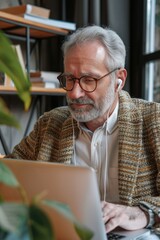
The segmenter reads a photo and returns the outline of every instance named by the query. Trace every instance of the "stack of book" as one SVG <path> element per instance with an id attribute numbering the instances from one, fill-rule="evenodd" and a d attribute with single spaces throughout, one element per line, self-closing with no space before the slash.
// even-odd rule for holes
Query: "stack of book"
<path id="1" fill-rule="evenodd" d="M 30 81 L 32 85 L 33 88 L 33 86 L 38 87 L 45 87 L 45 85 L 43 81 L 43 79 L 41 75 L 41 72 L 39 71 L 34 71 L 32 72 L 31 70 L 30 75 Z"/>
<path id="2" fill-rule="evenodd" d="M 59 82 L 57 78 L 57 76 L 61 73 L 57 72 L 39 71 L 32 70 L 29 75 L 31 84 L 32 84 L 32 87 L 36 87 L 53 88 L 59 88 Z M 21 48 L 22 47 L 18 44 L 16 45 L 12 45 L 12 46 L 15 51 L 17 55 L 22 68 L 25 74 L 26 74 L 26 70 L 24 61 L 23 54 Z M 0 72 L 0 85 L 3 85 L 11 87 L 15 85 L 13 83 L 12 81 L 7 75 Z"/>
<path id="3" fill-rule="evenodd" d="M 37 87 L 54 88 L 59 88 L 60 86 L 59 87 L 59 82 L 57 78 L 57 76 L 61 73 L 57 72 L 41 71 L 31 71 L 30 74 L 30 80 L 32 84 L 32 87 Z"/>
<path id="4" fill-rule="evenodd" d="M 33 71 L 35 72 L 30 72 L 30 79 L 31 85 L 34 89 L 35 87 L 48 88 L 58 88 L 60 87 L 59 82 L 57 79 L 57 76 L 61 73 L 57 72 L 41 71 Z M 3 81 L 2 85 L 1 82 L 0 85 L 8 86 L 9 87 L 14 87 L 14 84 L 10 78 L 6 75 L 4 76 L 3 77 Z"/>
<path id="5" fill-rule="evenodd" d="M 61 20 L 51 19 L 49 18 L 50 12 L 50 10 L 45 8 L 34 6 L 35 5 L 25 4 L 27 5 L 22 5 L 8 8 L 2 9 L 0 9 L 0 11 L 1 11 L 19 16 L 22 16 L 24 19 L 43 24 L 50 26 L 52 26 L 69 30 L 70 31 L 74 31 L 76 28 L 76 24 L 72 22 L 63 21 Z"/>

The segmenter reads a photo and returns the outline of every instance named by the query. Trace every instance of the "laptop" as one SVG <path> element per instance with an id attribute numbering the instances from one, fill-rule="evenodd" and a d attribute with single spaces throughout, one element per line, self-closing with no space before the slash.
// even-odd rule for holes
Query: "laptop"
<path id="1" fill-rule="evenodd" d="M 94 234 L 93 240 L 120 239 L 143 239 L 140 237 L 149 235 L 150 231 L 146 229 L 135 231 L 124 231 L 120 233 L 120 238 L 111 237 L 109 233 L 107 237 L 102 219 L 101 207 L 98 188 L 95 171 L 92 168 L 61 164 L 53 163 L 24 160 L 6 159 L 0 159 L 3 162 L 14 172 L 16 176 L 27 192 L 28 196 L 30 199 L 37 194 L 46 191 L 46 199 L 48 199 L 62 202 L 70 206 L 72 212 L 78 220 L 91 230 Z M 80 240 L 74 229 L 72 223 L 54 210 L 47 208 L 43 208 L 48 214 L 54 227 L 56 239 L 61 240 Z M 0 188 L 1 194 L 8 200 L 20 200 L 19 194 L 14 189 L 4 186 L 1 183 Z M 126 234 L 131 234 L 128 238 Z M 119 234 L 117 231 L 116 234 Z"/>

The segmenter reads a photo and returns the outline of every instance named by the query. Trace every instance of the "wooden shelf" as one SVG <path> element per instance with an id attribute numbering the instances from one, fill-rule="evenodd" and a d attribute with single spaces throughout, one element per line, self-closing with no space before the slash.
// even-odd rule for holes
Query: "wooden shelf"
<path id="1" fill-rule="evenodd" d="M 69 32 L 69 30 L 64 29 L 46 25 L 44 24 L 39 23 L 24 19 L 23 17 L 12 15 L 14 14 L 3 13 L 5 12 L 0 11 L 0 29 L 5 31 L 6 33 L 19 36 L 26 36 L 26 28 L 29 28 L 30 30 L 30 37 L 35 38 L 39 38 L 37 39 L 52 37 L 55 35 L 67 35 Z"/>
<path id="2" fill-rule="evenodd" d="M 35 95 L 33 94 L 38 95 L 62 95 L 62 96 L 66 94 L 66 91 L 64 89 L 60 88 L 52 88 L 36 87 L 32 87 L 31 90 L 31 95 Z M 16 91 L 15 87 L 5 86 L 0 86 L 0 94 L 4 94 L 2 95 L 9 94 L 17 94 L 17 89 Z"/>

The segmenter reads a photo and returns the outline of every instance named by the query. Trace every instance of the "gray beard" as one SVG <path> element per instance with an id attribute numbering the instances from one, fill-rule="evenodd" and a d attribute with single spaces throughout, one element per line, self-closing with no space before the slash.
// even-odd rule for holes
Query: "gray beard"
<path id="1" fill-rule="evenodd" d="M 75 119 L 79 122 L 88 122 L 93 120 L 101 116 L 106 112 L 109 110 L 113 103 L 115 98 L 114 89 L 112 91 L 111 87 L 106 95 L 106 98 L 103 97 L 103 98 L 100 103 L 96 106 L 93 100 L 89 98 L 88 97 L 71 100 L 67 97 L 68 106 L 71 113 L 74 119 Z M 77 109 L 72 107 L 72 103 L 73 105 L 74 103 L 87 104 L 85 109 Z"/>
<path id="2" fill-rule="evenodd" d="M 100 115 L 100 110 L 95 108 L 96 107 L 91 106 L 93 107 L 89 109 L 84 111 L 85 110 L 78 110 L 80 109 L 76 110 L 71 108 L 71 106 L 69 106 L 69 109 L 74 119 L 75 118 L 77 121 L 82 122 L 87 122 L 92 120 L 96 118 Z"/>

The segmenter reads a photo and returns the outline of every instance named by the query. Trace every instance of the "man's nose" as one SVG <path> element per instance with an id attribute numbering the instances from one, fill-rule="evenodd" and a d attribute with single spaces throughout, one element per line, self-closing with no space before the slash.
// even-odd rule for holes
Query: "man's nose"
<path id="1" fill-rule="evenodd" d="M 73 91 L 68 91 L 67 94 L 70 98 L 74 99 L 82 97 L 85 95 L 85 91 L 81 88 L 78 81 L 75 81 L 74 86 L 72 90 Z"/>

